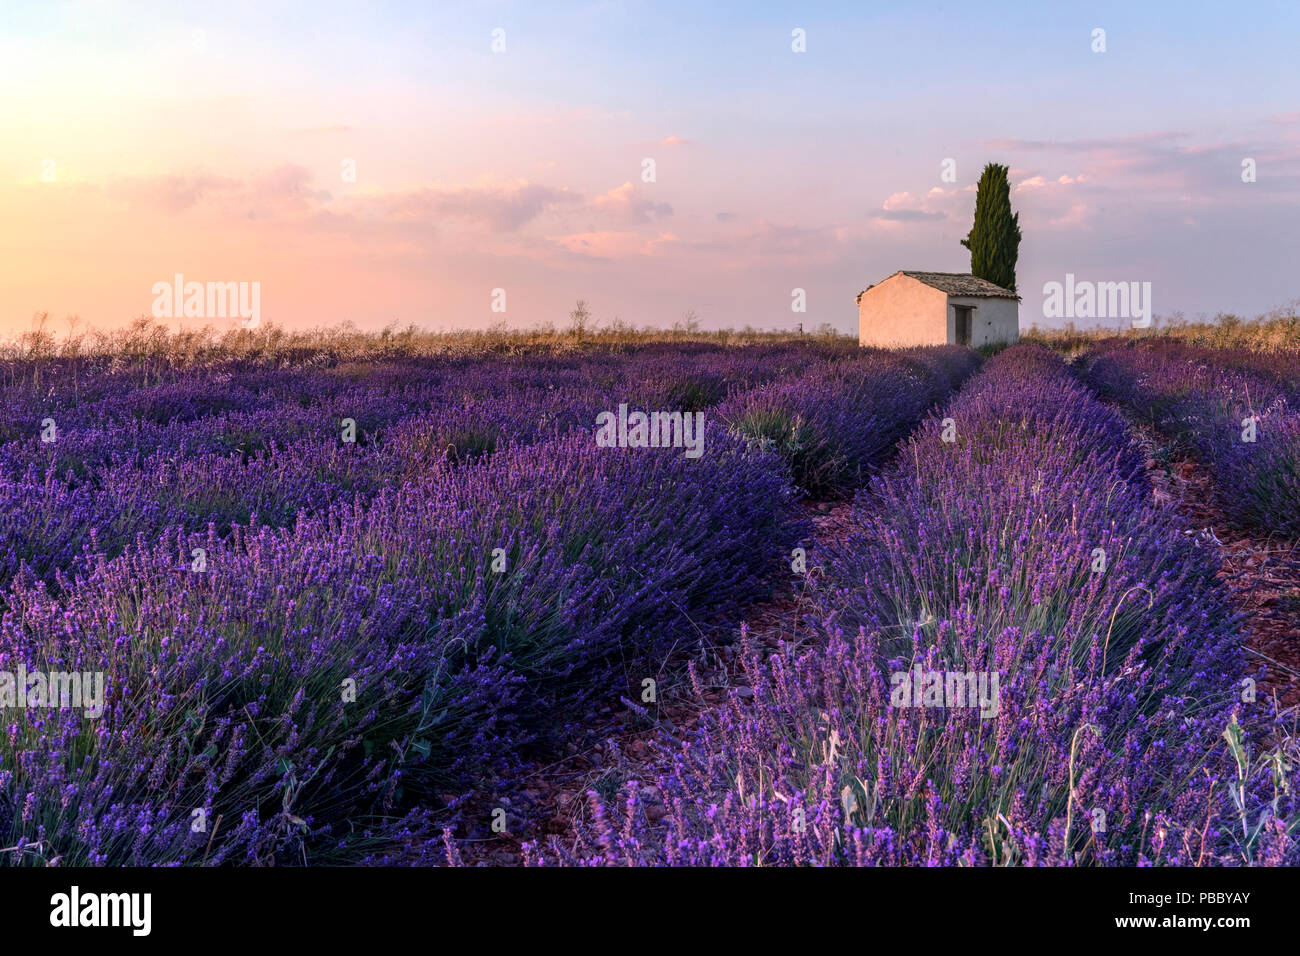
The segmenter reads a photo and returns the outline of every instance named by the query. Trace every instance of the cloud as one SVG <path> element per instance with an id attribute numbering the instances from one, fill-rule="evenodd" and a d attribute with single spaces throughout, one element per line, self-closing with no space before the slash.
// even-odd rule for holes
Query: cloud
<path id="1" fill-rule="evenodd" d="M 1081 171 L 1051 179 L 1039 173 L 1019 181 L 1016 192 L 1044 192 L 1050 187 L 1081 187 L 1094 197 L 1139 193 L 1151 203 L 1175 202 L 1188 194 L 1206 197 L 1210 201 L 1236 206 L 1249 199 L 1239 191 L 1241 162 L 1248 156 L 1272 172 L 1266 189 L 1259 190 L 1261 197 L 1266 191 L 1274 202 L 1281 196 L 1300 201 L 1300 177 L 1293 172 L 1300 157 L 1300 146 L 1291 145 L 1292 137 L 1286 125 L 1291 114 L 1278 114 L 1270 119 L 1283 127 L 1281 141 L 1244 141 L 1183 142 L 1188 135 L 1170 130 L 1118 137 L 1064 141 L 1004 139 L 985 144 L 998 149 L 1061 153 L 1076 157 L 1071 162 Z"/>
<path id="2" fill-rule="evenodd" d="M 458 220 L 476 225 L 497 233 L 514 232 L 553 208 L 581 202 L 580 194 L 564 189 L 558 189 L 525 180 L 453 188 L 424 188 L 397 194 L 389 194 L 379 200 L 384 212 L 399 220 L 435 223 L 445 219 Z"/>
<path id="3" fill-rule="evenodd" d="M 1167 143 L 1188 137 L 1187 133 L 1176 131 L 1155 131 L 1128 136 L 1072 140 L 1032 140 L 1020 138 L 1003 138 L 985 141 L 980 145 L 993 150 L 1018 150 L 1071 152 L 1082 153 L 1106 150 L 1124 150 L 1161 143 Z"/>
<path id="4" fill-rule="evenodd" d="M 282 210 L 301 210 L 328 201 L 332 197 L 328 191 L 311 189 L 312 173 L 305 167 L 293 164 L 284 164 L 268 172 L 255 177 L 251 182 L 251 197 L 260 204 L 273 206 Z"/>
<path id="5" fill-rule="evenodd" d="M 1049 220 L 1049 225 L 1060 228 L 1066 228 L 1078 226 L 1084 224 L 1090 209 L 1086 203 L 1076 203 L 1071 205 L 1063 215 Z"/>
<path id="6" fill-rule="evenodd" d="M 649 141 L 641 141 L 631 144 L 638 148 L 646 148 L 663 147 L 667 148 L 682 147 L 693 145 L 694 141 L 678 135 L 669 135 L 659 140 Z"/>
<path id="7" fill-rule="evenodd" d="M 192 176 L 167 175 L 135 177 L 113 181 L 106 186 L 106 192 L 133 205 L 148 206 L 174 214 L 184 212 L 214 194 L 229 194 L 240 189 L 244 185 L 239 179 L 201 174 Z"/>
<path id="8" fill-rule="evenodd" d="M 898 209 L 896 210 L 885 210 L 877 213 L 875 218 L 882 220 L 898 222 L 919 221 L 934 221 L 946 219 L 946 214 L 941 212 L 928 212 L 917 209 Z"/>
<path id="9" fill-rule="evenodd" d="M 1050 189 L 1061 186 L 1072 186 L 1087 181 L 1087 177 L 1082 174 L 1073 177 L 1067 174 L 1062 174 L 1054 180 L 1049 180 L 1040 174 L 1021 180 L 1012 187 L 1014 192 L 1033 190 Z"/>
<path id="10" fill-rule="evenodd" d="M 661 218 L 673 215 L 673 207 L 667 203 L 653 201 L 644 197 L 639 189 L 629 181 L 595 198 L 591 204 L 592 209 L 624 223 L 633 224 L 647 223 L 656 218 Z"/>
<path id="11" fill-rule="evenodd" d="M 882 204 L 880 209 L 872 215 L 872 220 L 885 223 L 926 222 L 942 221 L 949 217 L 947 207 L 956 196 L 957 190 L 948 191 L 935 186 L 923 197 L 918 197 L 907 191 L 892 194 Z"/>
<path id="12" fill-rule="evenodd" d="M 304 166 L 285 164 L 245 180 L 208 174 L 140 176 L 111 181 L 105 187 L 105 193 L 133 205 L 156 208 L 171 214 L 181 214 L 202 206 L 214 206 L 252 218 L 266 218 L 271 215 L 300 212 L 329 201 L 331 197 L 328 191 L 311 189 L 312 174 Z"/>
<path id="13" fill-rule="evenodd" d="M 587 257 L 606 259 L 624 259 L 658 254 L 665 247 L 678 242 L 677 237 L 671 233 L 664 232 L 655 237 L 648 238 L 634 232 L 614 230 L 593 230 L 586 232 L 546 237 L 552 242 L 572 253 Z"/>
<path id="14" fill-rule="evenodd" d="M 743 236 L 727 239 L 718 247 L 736 261 L 741 261 L 735 257 L 748 255 L 777 258 L 790 263 L 806 262 L 825 259 L 837 243 L 833 230 L 828 227 L 811 227 L 761 220 Z"/>

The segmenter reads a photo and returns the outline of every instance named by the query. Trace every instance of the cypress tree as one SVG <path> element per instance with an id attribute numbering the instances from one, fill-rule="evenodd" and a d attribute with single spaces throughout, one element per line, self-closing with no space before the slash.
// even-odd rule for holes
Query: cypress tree
<path id="1" fill-rule="evenodd" d="M 1021 234 L 1018 224 L 1018 213 L 1012 213 L 1007 166 L 990 163 L 984 169 L 978 183 L 973 227 L 967 238 L 960 241 L 971 253 L 971 271 L 973 275 L 1014 292 L 1016 288 L 1015 271 Z"/>

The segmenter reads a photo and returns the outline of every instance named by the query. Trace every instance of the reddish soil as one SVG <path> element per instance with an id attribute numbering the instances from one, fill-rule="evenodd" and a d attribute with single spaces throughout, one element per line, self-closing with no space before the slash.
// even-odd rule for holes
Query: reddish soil
<path id="1" fill-rule="evenodd" d="M 1182 456 L 1169 457 L 1169 443 L 1148 429 L 1135 427 L 1137 440 L 1148 452 L 1146 466 L 1157 499 L 1169 503 L 1192 524 L 1191 531 L 1217 548 L 1220 560 L 1219 578 L 1228 585 L 1235 605 L 1245 614 L 1246 647 L 1248 655 L 1267 670 L 1258 692 L 1276 693 L 1284 707 L 1300 705 L 1300 542 L 1279 539 L 1262 532 L 1239 528 L 1229 523 L 1218 504 L 1215 483 L 1200 463 Z"/>

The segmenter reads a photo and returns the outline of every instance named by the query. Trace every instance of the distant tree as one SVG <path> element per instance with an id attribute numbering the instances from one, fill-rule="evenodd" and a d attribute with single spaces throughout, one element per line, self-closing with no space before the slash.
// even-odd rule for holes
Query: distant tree
<path id="1" fill-rule="evenodd" d="M 574 309 L 570 311 L 571 330 L 574 335 L 581 341 L 586 333 L 591 317 L 591 312 L 585 299 L 578 299 Z"/>
<path id="2" fill-rule="evenodd" d="M 967 238 L 960 241 L 971 253 L 971 274 L 1011 291 L 1016 291 L 1016 266 L 1021 233 L 1018 224 L 1018 213 L 1012 213 L 1007 166 L 990 163 L 984 169 L 978 183 L 973 226 Z"/>

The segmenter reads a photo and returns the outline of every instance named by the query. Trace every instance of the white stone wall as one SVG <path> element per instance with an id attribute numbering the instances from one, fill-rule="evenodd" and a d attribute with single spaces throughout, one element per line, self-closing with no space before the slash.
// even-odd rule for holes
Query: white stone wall
<path id="1" fill-rule="evenodd" d="M 1019 333 L 1018 302 L 1014 299 L 1001 297 L 947 296 L 947 342 L 956 343 L 956 314 L 954 306 L 970 306 L 974 308 L 971 318 L 971 347 L 977 347 L 984 345 L 1002 343 L 1011 344 L 1018 341 Z"/>

